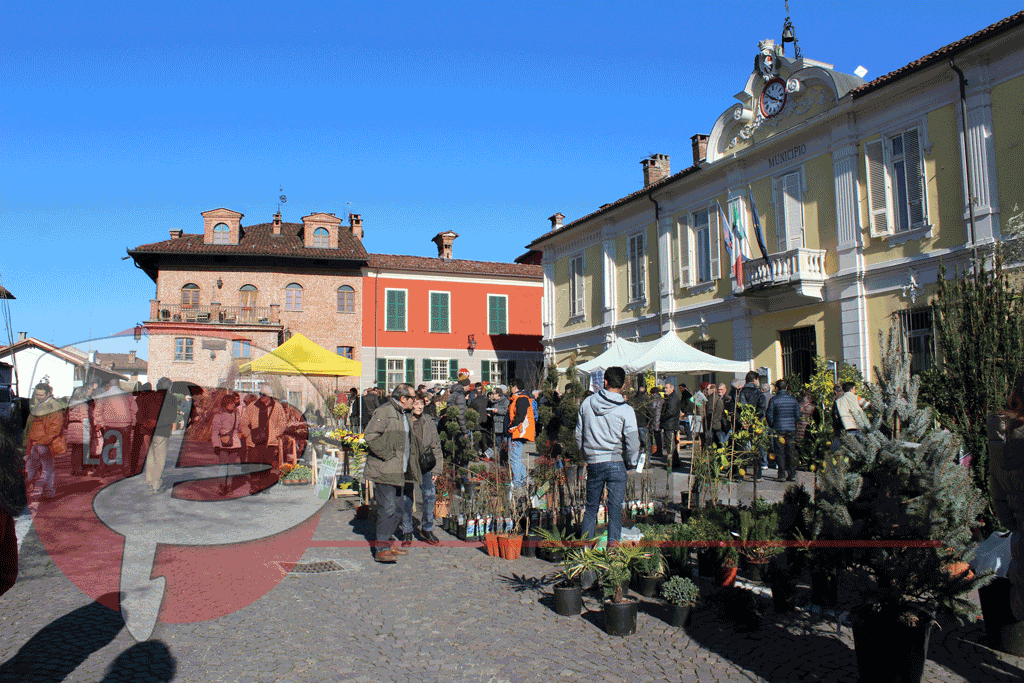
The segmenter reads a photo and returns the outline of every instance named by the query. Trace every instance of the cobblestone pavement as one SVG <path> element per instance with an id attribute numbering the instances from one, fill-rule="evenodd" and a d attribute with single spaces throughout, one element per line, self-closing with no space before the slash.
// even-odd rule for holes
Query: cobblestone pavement
<path id="1" fill-rule="evenodd" d="M 0 600 L 0 681 L 39 682 L 249 681 L 253 682 L 390 681 L 514 682 L 519 681 L 695 681 L 716 683 L 766 681 L 856 681 L 858 677 L 850 630 L 804 611 L 776 616 L 767 600 L 764 625 L 749 634 L 736 631 L 707 599 L 686 630 L 672 627 L 656 601 L 642 601 L 636 634 L 625 638 L 606 636 L 597 597 L 587 595 L 582 617 L 559 617 L 554 611 L 549 589 L 556 566 L 537 559 L 501 560 L 438 532 L 445 544 L 437 548 L 418 543 L 396 565 L 377 565 L 362 542 L 370 531 L 369 522 L 356 520 L 349 501 L 332 501 L 323 507 L 316 532 L 301 562 L 334 561 L 331 573 L 289 574 L 264 597 L 227 617 L 196 623 L 159 623 L 151 640 L 138 644 L 129 636 L 118 613 L 96 604 L 71 583 L 51 561 L 33 529 L 23 542 L 20 582 Z M 925 681 L 1024 681 L 1024 660 L 988 650 L 980 623 L 966 628 L 946 625 L 932 633 Z M 702 587 L 709 599 L 714 590 L 705 582 Z"/>

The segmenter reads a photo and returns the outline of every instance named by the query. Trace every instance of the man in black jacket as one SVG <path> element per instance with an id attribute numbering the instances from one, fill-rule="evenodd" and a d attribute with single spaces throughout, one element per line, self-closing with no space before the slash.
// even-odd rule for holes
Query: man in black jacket
<path id="1" fill-rule="evenodd" d="M 380 405 L 376 387 L 369 387 L 366 391 L 361 401 L 361 425 L 364 432 L 371 419 L 374 412 Z"/>
<path id="2" fill-rule="evenodd" d="M 677 467 L 677 453 L 678 449 L 677 434 L 679 428 L 680 406 L 680 396 L 671 382 L 664 385 L 665 397 L 661 415 L 660 424 L 665 451 L 666 463 L 673 467 Z"/>
<path id="3" fill-rule="evenodd" d="M 796 472 L 795 455 L 795 436 L 796 426 L 801 414 L 800 405 L 796 398 L 789 394 L 787 390 L 788 386 L 786 380 L 780 379 L 775 384 L 777 391 L 776 395 L 769 401 L 767 412 L 767 425 L 776 431 L 777 436 L 774 441 L 773 449 L 778 465 L 778 481 L 795 481 Z"/>
<path id="4" fill-rule="evenodd" d="M 760 377 L 755 369 L 747 372 L 744 385 L 737 393 L 736 399 L 737 411 L 739 405 L 745 404 L 754 405 L 758 417 L 765 418 L 769 401 L 760 388 L 758 382 Z M 754 478 L 758 480 L 761 478 L 763 469 L 767 468 L 767 452 L 761 448 L 760 458 L 756 462 Z"/>

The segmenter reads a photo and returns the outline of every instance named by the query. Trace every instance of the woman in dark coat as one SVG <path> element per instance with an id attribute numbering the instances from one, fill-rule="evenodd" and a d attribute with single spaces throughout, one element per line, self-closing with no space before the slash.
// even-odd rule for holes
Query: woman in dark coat
<path id="1" fill-rule="evenodd" d="M 1017 620 L 1024 621 L 1024 519 L 1024 372 L 1017 377 L 1006 410 L 989 416 L 987 425 L 990 461 L 989 483 L 993 506 L 1000 522 L 1014 535 L 1007 578 L 1011 583 L 1011 608 Z"/>

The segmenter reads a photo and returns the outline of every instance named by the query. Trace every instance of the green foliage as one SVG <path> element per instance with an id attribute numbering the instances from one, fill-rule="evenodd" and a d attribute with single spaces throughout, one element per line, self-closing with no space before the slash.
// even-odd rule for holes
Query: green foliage
<path id="1" fill-rule="evenodd" d="M 311 468 L 305 465 L 298 465 L 289 471 L 282 479 L 291 481 L 300 480 L 308 480 L 312 477 L 312 472 Z"/>
<path id="2" fill-rule="evenodd" d="M 560 425 L 555 422 L 556 413 L 555 406 L 557 405 L 555 397 L 560 378 L 557 365 L 551 362 L 546 369 L 545 378 L 541 390 L 545 400 L 539 403 L 536 419 L 537 423 L 542 429 L 543 439 L 540 432 L 536 437 L 536 450 L 539 457 L 550 457 L 550 440 L 557 439 Z"/>
<path id="3" fill-rule="evenodd" d="M 597 565 L 601 576 L 602 586 L 605 597 L 617 603 L 623 602 L 624 589 L 623 584 L 627 583 L 641 558 L 650 553 L 650 549 L 631 543 L 623 542 L 607 548 L 591 550 L 598 558 Z"/>
<path id="4" fill-rule="evenodd" d="M 563 581 L 570 584 L 578 584 L 584 572 L 589 571 L 600 573 L 604 565 L 605 559 L 601 551 L 584 545 L 578 545 L 574 547 L 567 547 L 563 552 L 562 568 L 559 574 Z"/>
<path id="5" fill-rule="evenodd" d="M 644 576 L 661 576 L 665 574 L 666 568 L 663 553 L 660 547 L 644 543 L 644 547 L 648 552 L 637 560 L 636 565 L 636 570 L 639 575 Z"/>
<path id="6" fill-rule="evenodd" d="M 578 465 L 585 464 L 585 459 L 575 442 L 575 431 L 580 405 L 586 388 L 580 380 L 575 356 L 566 370 L 567 383 L 563 391 L 559 406 L 561 417 L 558 434 L 558 441 L 561 447 L 562 457 Z"/>
<path id="7" fill-rule="evenodd" d="M 688 559 L 690 555 L 690 547 L 686 546 L 674 545 L 678 543 L 688 542 L 699 540 L 695 535 L 694 530 L 687 522 L 683 524 L 674 524 L 668 527 L 665 537 L 665 540 L 670 543 L 668 552 L 675 560 L 681 564 L 685 563 Z"/>
<path id="8" fill-rule="evenodd" d="M 756 542 L 761 541 L 774 541 L 781 540 L 777 534 L 778 520 L 778 513 L 773 510 L 762 512 L 756 515 L 748 510 L 740 510 L 739 515 L 739 540 Z M 754 547 L 744 546 L 739 551 L 748 561 L 756 563 L 765 562 L 782 552 L 784 548 L 777 546 L 758 546 Z"/>
<path id="9" fill-rule="evenodd" d="M 731 515 L 724 514 L 725 508 L 714 507 L 702 509 L 702 515 L 692 518 L 687 524 L 694 541 L 702 541 L 721 542 L 733 540 L 726 525 L 732 521 Z M 718 562 L 729 563 L 734 567 L 738 559 L 738 553 L 735 547 L 718 546 L 707 549 L 712 552 Z M 738 515 L 735 523 L 738 525 Z"/>
<path id="10" fill-rule="evenodd" d="M 1024 367 L 1024 299 L 1002 267 L 1000 255 L 997 251 L 993 269 L 987 269 L 982 259 L 974 264 L 973 272 L 955 272 L 953 279 L 947 279 L 945 269 L 940 267 L 937 293 L 932 303 L 934 319 L 942 362 L 938 377 L 933 373 L 929 378 L 928 402 L 949 419 L 950 429 L 962 438 L 966 452 L 973 454 L 972 466 L 975 485 L 986 494 L 987 518 L 994 523 L 996 517 L 988 500 L 988 456 L 985 423 L 988 414 L 1004 408 L 1014 376 Z"/>
<path id="11" fill-rule="evenodd" d="M 661 586 L 661 596 L 668 604 L 693 607 L 700 603 L 701 597 L 700 589 L 691 579 L 677 576 L 674 576 Z"/>
<path id="12" fill-rule="evenodd" d="M 846 435 L 823 476 L 812 533 L 819 539 L 897 541 L 938 541 L 938 547 L 905 546 L 853 548 L 825 557 L 835 567 L 847 566 L 873 580 L 869 588 L 862 593 L 863 602 L 895 615 L 910 613 L 915 607 L 941 611 L 954 618 L 974 618 L 979 610 L 964 596 L 989 581 L 991 576 L 971 578 L 952 575 L 945 567 L 952 562 L 965 562 L 972 558 L 970 529 L 984 505 L 981 492 L 973 485 L 970 473 L 955 461 L 962 441 L 955 434 L 935 427 L 930 408 L 917 408 L 919 380 L 910 376 L 908 358 L 903 354 L 896 334 L 890 333 L 887 343 L 883 340 L 881 369 L 875 368 L 878 384 L 872 386 L 872 402 L 878 412 L 859 440 Z"/>

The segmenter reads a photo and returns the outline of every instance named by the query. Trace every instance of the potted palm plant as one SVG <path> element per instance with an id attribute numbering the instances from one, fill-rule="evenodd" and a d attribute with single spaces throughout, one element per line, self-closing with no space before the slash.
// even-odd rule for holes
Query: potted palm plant
<path id="1" fill-rule="evenodd" d="M 632 572 L 637 563 L 649 550 L 634 543 L 621 542 L 617 545 L 603 549 L 596 549 L 592 551 L 597 556 L 603 591 L 606 599 L 603 606 L 606 633 L 610 635 L 626 636 L 635 633 L 638 604 L 636 600 L 626 597 L 626 589 Z"/>
<path id="2" fill-rule="evenodd" d="M 582 607 L 582 593 L 584 589 L 584 577 L 587 573 L 599 571 L 603 565 L 602 551 L 597 550 L 584 545 L 579 545 L 565 549 L 562 568 L 558 575 L 561 581 L 553 587 L 556 612 L 563 616 L 574 616 L 580 614 Z"/>
<path id="3" fill-rule="evenodd" d="M 690 619 L 691 610 L 699 604 L 701 596 L 698 586 L 689 578 L 674 576 L 661 586 L 661 596 L 670 606 L 670 623 L 674 626 L 679 627 L 687 625 Z"/>

